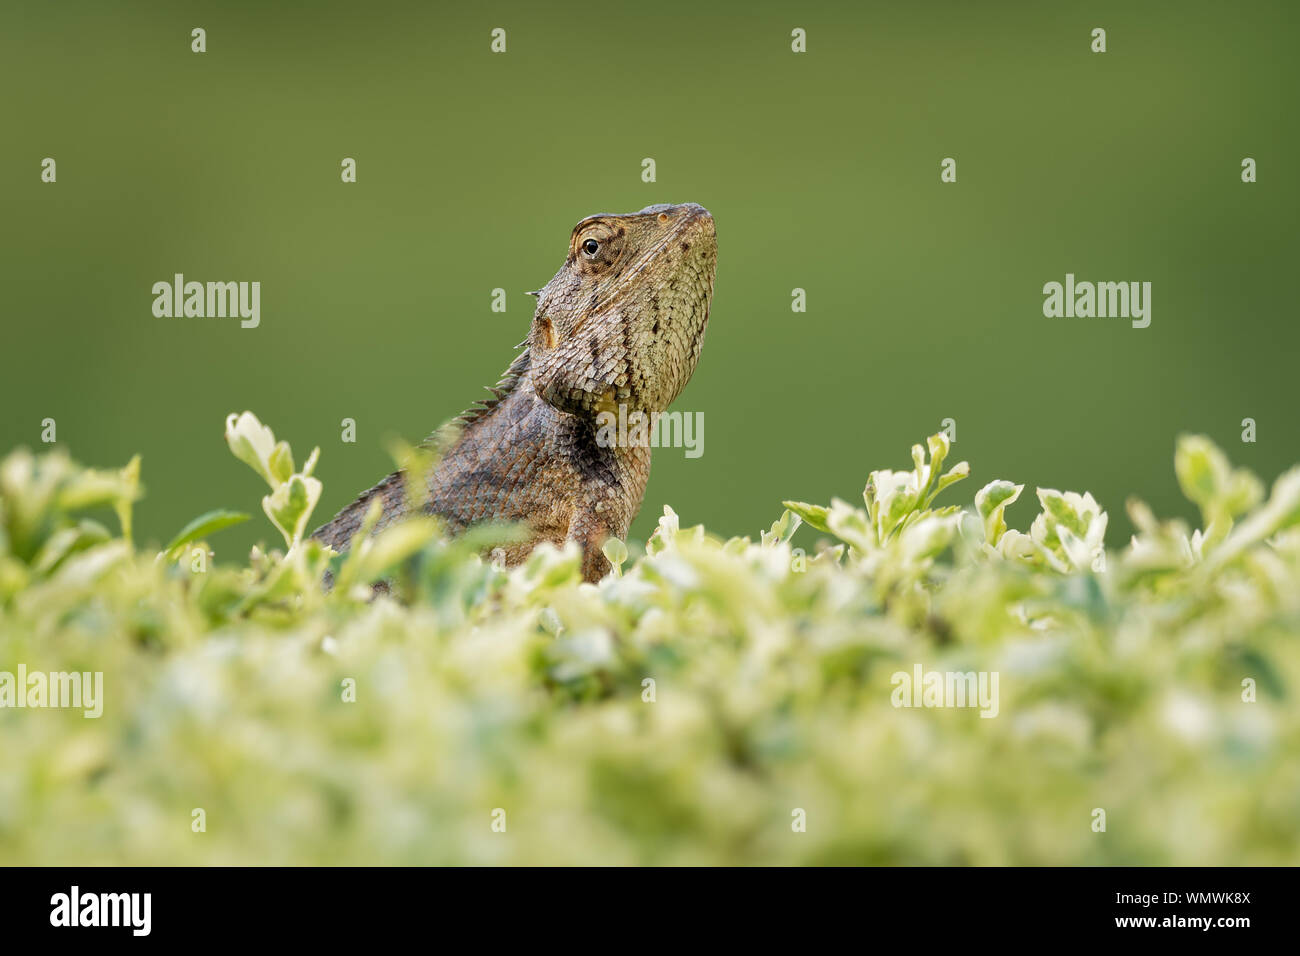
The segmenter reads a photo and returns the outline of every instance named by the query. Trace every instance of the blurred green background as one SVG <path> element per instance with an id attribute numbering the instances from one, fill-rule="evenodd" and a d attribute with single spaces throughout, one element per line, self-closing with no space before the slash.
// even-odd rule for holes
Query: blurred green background
<path id="1" fill-rule="evenodd" d="M 0 176 L 4 341 L 0 449 L 38 444 L 42 418 L 56 418 L 59 443 L 84 462 L 109 467 L 141 451 L 147 496 L 136 513 L 140 536 L 164 540 L 194 514 L 220 505 L 254 511 L 263 489 L 223 446 L 224 415 L 251 408 L 302 454 L 319 443 L 325 492 L 314 526 L 391 469 L 386 438 L 418 439 L 485 393 L 527 331 L 535 290 L 557 270 L 577 219 L 661 202 L 700 201 L 716 215 L 720 253 L 712 320 L 696 376 L 675 407 L 705 413 L 704 457 L 659 450 L 634 538 L 645 538 L 665 503 L 719 533 L 754 533 L 780 514 L 780 499 L 857 498 L 870 468 L 905 466 L 908 446 L 956 419 L 955 456 L 971 460 L 977 485 L 996 477 L 1093 493 L 1112 514 L 1111 546 L 1126 540 L 1125 497 L 1139 493 L 1163 513 L 1187 513 L 1170 467 L 1176 433 L 1204 431 L 1267 480 L 1300 459 L 1295 422 L 1297 187 L 1300 4 L 1090 3 L 747 4 L 731 13 L 697 2 L 570 4 L 10 3 L 0 12 L 0 72 L 5 88 Z M 1153 324 L 1143 331 L 1117 319 L 1044 319 L 1041 287 L 1069 272 L 1082 279 L 1153 282 Z M 154 319 L 151 286 L 179 272 L 189 279 L 262 282 L 262 327 L 244 331 L 234 319 Z M 218 547 L 241 549 L 267 534 L 259 521 L 219 537 Z M 1008 517 L 1025 525 L 1038 506 L 1027 494 Z M 491 28 L 507 29 L 508 53 L 489 53 Z M 359 182 L 340 183 L 341 158 L 356 158 Z M 807 289 L 808 313 L 790 313 L 791 288 Z M 1259 443 L 1240 443 L 1242 418 L 1257 419 Z M 1244 156 L 1258 160 L 1259 183 L 1239 181 Z M 957 159 L 958 183 L 940 184 L 942 158 Z M 58 160 L 58 183 L 39 182 L 43 157 Z M 1090 53 L 1090 30 L 1107 29 L 1108 53 Z M 791 28 L 807 29 L 808 53 L 790 52 Z M 508 312 L 489 311 L 492 288 L 508 290 Z M 357 444 L 340 442 L 342 418 L 358 421 Z M 207 29 L 207 53 L 189 51 L 194 26 Z M 658 183 L 641 182 L 641 158 L 656 159 Z"/>

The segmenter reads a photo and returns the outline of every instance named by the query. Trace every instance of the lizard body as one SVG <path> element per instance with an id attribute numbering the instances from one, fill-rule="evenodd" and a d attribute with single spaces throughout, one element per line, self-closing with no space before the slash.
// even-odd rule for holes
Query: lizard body
<path id="1" fill-rule="evenodd" d="M 430 436 L 444 451 L 425 478 L 426 498 L 415 507 L 442 517 L 453 534 L 484 521 L 513 522 L 527 527 L 527 540 L 503 549 L 506 565 L 518 564 L 540 542 L 578 541 L 582 549 L 584 579 L 595 582 L 610 569 L 601 547 L 608 537 L 624 538 L 641 504 L 649 474 L 650 448 L 645 444 L 611 442 L 600 426 L 602 412 L 652 415 L 664 411 L 689 381 L 698 360 L 708 317 L 716 262 L 716 237 L 712 217 L 702 206 L 687 204 L 650 206 L 635 214 L 590 216 L 573 229 L 565 264 L 540 292 L 528 339 L 489 399 L 456 419 L 453 432 Z M 357 498 L 312 535 L 337 551 L 347 550 L 373 499 L 380 498 L 383 512 L 375 531 L 403 518 L 409 510 L 403 473 L 395 472 Z"/>

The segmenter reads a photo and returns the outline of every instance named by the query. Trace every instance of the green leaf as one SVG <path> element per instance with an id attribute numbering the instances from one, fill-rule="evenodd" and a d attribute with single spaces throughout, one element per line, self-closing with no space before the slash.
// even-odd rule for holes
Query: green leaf
<path id="1" fill-rule="evenodd" d="M 1199 507 L 1204 532 L 1203 551 L 1212 551 L 1229 533 L 1236 517 L 1255 507 L 1263 497 L 1263 487 L 1256 477 L 1246 469 L 1234 470 L 1225 455 L 1207 437 L 1192 435 L 1178 438 L 1175 455 L 1175 473 L 1184 495 Z"/>
<path id="2" fill-rule="evenodd" d="M 263 510 L 281 532 L 288 546 L 292 547 L 301 541 L 311 514 L 320 498 L 323 486 L 318 479 L 294 474 L 289 480 L 278 486 L 272 494 L 263 498 Z"/>
<path id="3" fill-rule="evenodd" d="M 270 459 L 276 448 L 275 438 L 270 428 L 262 424 L 254 414 L 247 411 L 239 415 L 231 414 L 226 419 L 225 438 L 232 453 L 262 477 L 274 491 L 280 483 L 271 470 Z"/>
<path id="4" fill-rule="evenodd" d="M 760 533 L 761 542 L 765 545 L 788 542 L 804 520 L 800 516 L 787 508 L 779 519 L 772 524 L 769 531 Z"/>
<path id="5" fill-rule="evenodd" d="M 1276 533 L 1300 525 L 1300 465 L 1282 474 L 1275 482 L 1267 502 L 1234 528 L 1206 563 L 1206 573 L 1216 569 L 1251 548 L 1257 546 Z"/>
<path id="6" fill-rule="evenodd" d="M 982 488 L 976 495 L 975 504 L 983 524 L 986 544 L 995 547 L 1007 529 L 1004 514 L 1006 507 L 1017 500 L 1024 487 L 1005 480 L 995 480 Z"/>
<path id="7" fill-rule="evenodd" d="M 621 575 L 621 566 L 628 560 L 628 550 L 625 542 L 616 537 L 610 537 L 602 544 L 602 552 L 612 565 L 616 575 Z"/>
<path id="8" fill-rule="evenodd" d="M 1204 511 L 1210 509 L 1222 486 L 1225 482 L 1229 467 L 1221 451 L 1203 436 L 1182 436 L 1177 443 L 1175 457 L 1175 472 L 1179 485 L 1185 496 Z"/>
<path id="9" fill-rule="evenodd" d="M 107 529 L 97 522 L 86 519 L 74 526 L 61 529 L 48 538 L 32 562 L 32 569 L 36 576 L 44 576 L 50 573 L 69 556 L 95 546 L 107 543 L 112 539 Z"/>
<path id="10" fill-rule="evenodd" d="M 934 492 L 925 504 L 927 508 L 937 495 L 949 486 L 968 477 L 970 473 L 970 467 L 968 462 L 963 461 L 956 464 L 938 480 Z"/>
<path id="11" fill-rule="evenodd" d="M 783 501 L 783 506 L 802 520 L 815 529 L 827 533 L 831 533 L 828 521 L 830 511 L 826 507 L 813 505 L 801 502 L 791 501 Z"/>
<path id="12" fill-rule="evenodd" d="M 408 559 L 417 553 L 437 535 L 440 525 L 433 517 L 416 516 L 386 528 L 373 537 L 365 539 L 358 547 L 360 561 L 351 576 L 351 583 L 369 584 L 386 576 Z"/>
<path id="13" fill-rule="evenodd" d="M 272 478 L 278 483 L 286 482 L 294 472 L 294 463 L 291 449 L 287 442 L 280 440 L 273 448 L 267 460 L 267 469 Z"/>
<path id="14" fill-rule="evenodd" d="M 116 507 L 118 503 L 139 492 L 121 472 L 83 469 L 68 478 L 59 490 L 54 503 L 56 508 L 67 511 L 74 511 L 107 505 Z"/>
<path id="15" fill-rule="evenodd" d="M 219 531 L 246 521 L 250 518 L 249 514 L 221 509 L 216 509 L 198 516 L 185 525 L 164 548 L 164 553 L 168 559 L 175 558 L 186 544 L 206 537 Z"/>
<path id="16" fill-rule="evenodd" d="M 124 486 L 125 493 L 114 502 L 114 507 L 124 538 L 129 542 L 133 541 L 132 513 L 132 505 L 141 495 L 139 478 L 140 474 L 141 456 L 137 453 L 119 473 Z"/>

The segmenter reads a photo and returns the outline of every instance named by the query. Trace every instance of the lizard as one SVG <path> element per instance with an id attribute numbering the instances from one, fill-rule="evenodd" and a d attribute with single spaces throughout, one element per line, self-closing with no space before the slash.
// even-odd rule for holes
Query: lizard
<path id="1" fill-rule="evenodd" d="M 693 375 L 700 354 L 711 303 L 716 265 L 716 233 L 712 215 L 699 204 L 653 205 L 631 214 L 597 214 L 580 220 L 571 232 L 566 260 L 552 279 L 534 294 L 538 301 L 526 340 L 491 394 L 424 441 L 442 452 L 419 485 L 425 500 L 410 501 L 403 471 L 395 472 L 364 492 L 312 536 L 340 553 L 348 549 L 374 499 L 379 498 L 383 511 L 372 533 L 419 511 L 439 516 L 453 535 L 482 522 L 511 522 L 523 527 L 525 538 L 498 551 L 506 567 L 521 563 L 540 541 L 579 543 L 584 580 L 595 583 L 611 569 L 602 547 L 609 537 L 624 539 L 643 499 L 650 469 L 650 442 L 636 438 L 619 443 L 602 425 L 624 405 L 628 422 L 647 421 L 670 406 Z"/>

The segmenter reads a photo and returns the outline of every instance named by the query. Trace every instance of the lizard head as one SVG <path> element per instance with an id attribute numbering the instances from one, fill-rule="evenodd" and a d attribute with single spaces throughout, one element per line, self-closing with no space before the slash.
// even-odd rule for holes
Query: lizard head
<path id="1" fill-rule="evenodd" d="M 534 388 L 542 399 L 562 411 L 593 418 L 602 411 L 615 411 L 620 404 L 644 412 L 662 411 L 674 400 L 692 376 L 701 349 L 708 315 L 716 265 L 716 238 L 713 218 L 705 208 L 696 204 L 654 205 L 632 214 L 590 216 L 577 224 L 572 233 L 565 264 L 541 292 L 528 342 Z"/>

